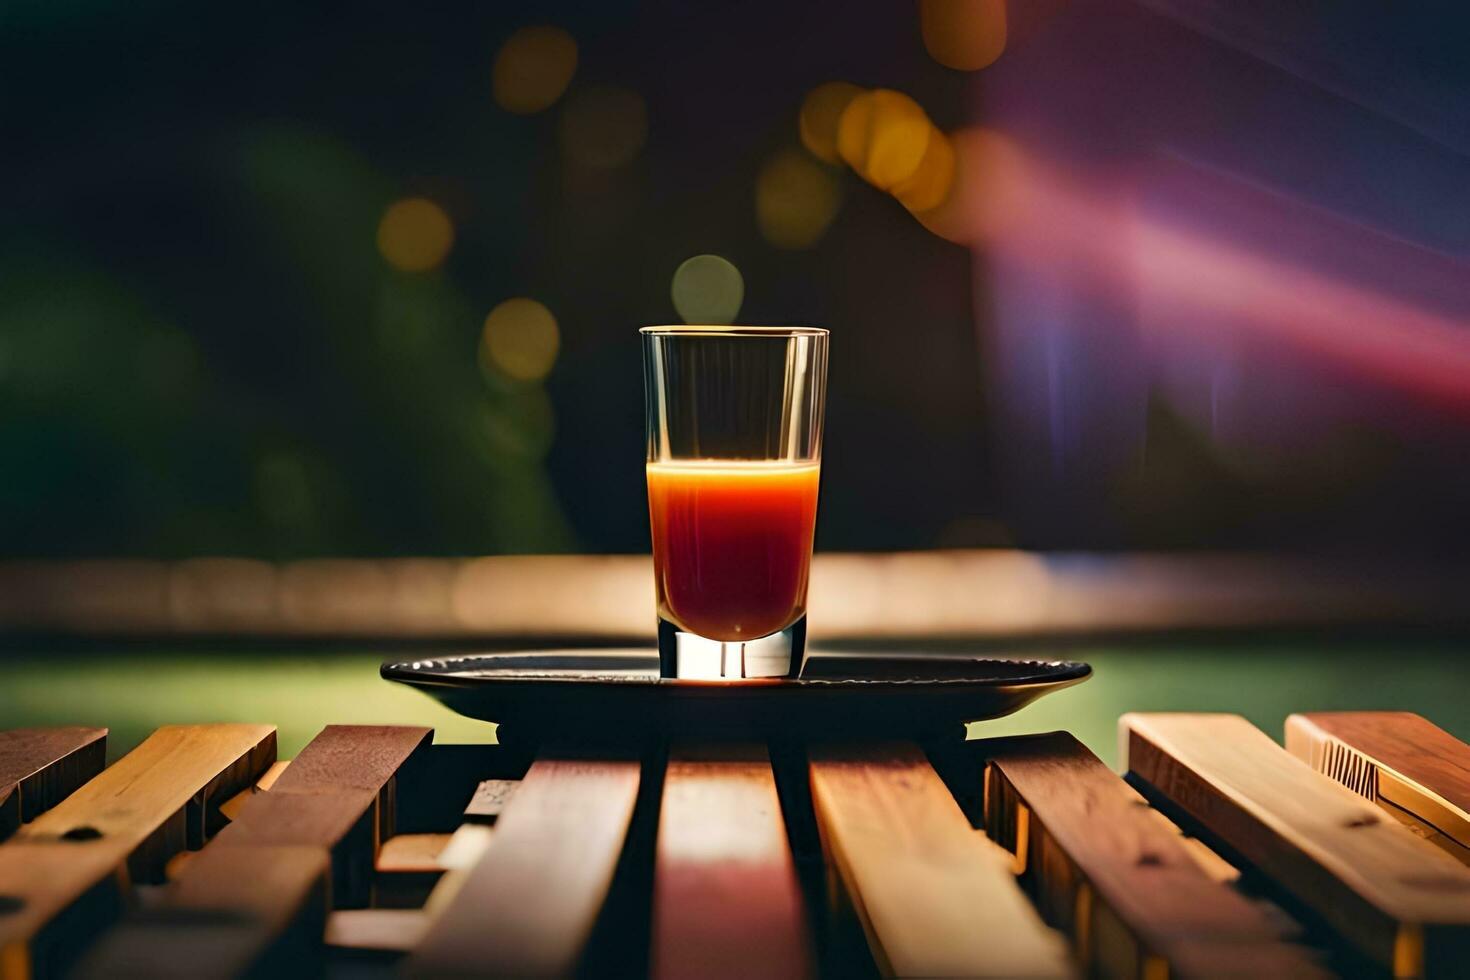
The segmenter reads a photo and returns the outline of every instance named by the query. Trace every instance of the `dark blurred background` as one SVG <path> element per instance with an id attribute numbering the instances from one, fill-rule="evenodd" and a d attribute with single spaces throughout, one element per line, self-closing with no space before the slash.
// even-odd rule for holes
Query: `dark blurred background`
<path id="1" fill-rule="evenodd" d="M 9 0 L 0 9 L 4 133 L 0 180 L 0 556 L 380 555 L 646 551 L 638 326 L 683 320 L 822 325 L 834 331 L 819 547 L 832 551 L 991 546 L 1050 548 L 1270 548 L 1454 558 L 1470 536 L 1470 76 L 1467 19 L 1455 3 L 1204 1 L 684 2 L 207 5 L 96 0 Z"/>

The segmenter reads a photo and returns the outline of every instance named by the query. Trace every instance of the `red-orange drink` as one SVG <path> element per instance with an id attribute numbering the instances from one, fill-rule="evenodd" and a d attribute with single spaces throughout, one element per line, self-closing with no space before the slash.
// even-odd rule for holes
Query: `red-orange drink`
<path id="1" fill-rule="evenodd" d="M 722 642 L 745 641 L 773 634 L 793 624 L 804 613 L 816 515 L 820 466 L 812 463 L 701 460 L 646 464 L 659 614 L 685 631 Z"/>

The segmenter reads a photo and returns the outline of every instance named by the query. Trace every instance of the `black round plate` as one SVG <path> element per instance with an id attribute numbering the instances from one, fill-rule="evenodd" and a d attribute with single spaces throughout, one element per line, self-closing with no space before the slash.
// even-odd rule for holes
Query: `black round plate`
<path id="1" fill-rule="evenodd" d="M 703 737 L 761 737 L 777 735 L 852 737 L 952 734 L 963 723 L 1009 715 L 1042 695 L 1087 679 L 1091 666 L 1080 662 L 1015 660 L 930 655 L 812 654 L 798 680 L 766 679 L 726 682 L 659 679 L 657 651 L 585 649 L 513 652 L 385 664 L 381 676 L 419 688 L 462 715 L 499 723 L 514 740 L 571 737 L 607 738 L 651 734 Z"/>

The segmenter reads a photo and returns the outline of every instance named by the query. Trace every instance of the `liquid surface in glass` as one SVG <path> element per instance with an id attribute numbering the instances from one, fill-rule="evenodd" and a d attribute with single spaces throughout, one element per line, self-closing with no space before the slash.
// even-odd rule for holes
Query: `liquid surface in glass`
<path id="1" fill-rule="evenodd" d="M 820 465 L 813 462 L 697 460 L 646 464 L 658 606 L 662 616 L 683 630 L 724 642 L 753 640 L 786 629 L 804 614 L 816 514 Z"/>

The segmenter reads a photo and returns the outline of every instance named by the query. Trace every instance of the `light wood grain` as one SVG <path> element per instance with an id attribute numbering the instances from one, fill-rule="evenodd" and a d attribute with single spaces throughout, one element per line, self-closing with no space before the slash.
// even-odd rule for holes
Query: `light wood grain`
<path id="1" fill-rule="evenodd" d="M 814 746 L 810 753 L 812 798 L 826 848 L 866 932 L 875 962 L 885 975 L 900 977 L 1066 977 L 1073 973 L 1061 937 L 1044 925 L 1014 881 L 1005 852 L 974 830 L 921 752 L 912 745 L 891 744 L 860 747 Z"/>
<path id="2" fill-rule="evenodd" d="M 1451 839 L 1461 850 L 1470 846 L 1470 747 L 1421 716 L 1408 712 L 1357 712 L 1321 712 L 1290 715 L 1286 723 L 1286 746 L 1295 756 L 1375 802 L 1405 811 Z"/>
<path id="3" fill-rule="evenodd" d="M 679 978 L 809 977 L 815 969 L 804 901 L 788 841 L 770 761 L 763 746 L 702 747 L 675 746 L 666 769 L 655 857 L 653 909 L 652 974 L 663 980 Z"/>
<path id="4" fill-rule="evenodd" d="M 144 913 L 128 917 L 86 962 L 89 972 L 98 977 L 125 973 L 183 977 L 191 969 L 208 976 L 234 976 L 279 956 L 285 939 L 306 940 L 313 949 L 320 945 L 331 871 L 330 895 L 337 904 L 366 905 L 370 897 L 378 827 L 392 824 L 384 802 L 397 771 L 430 742 L 432 730 L 418 727 L 328 726 L 277 778 L 269 791 L 251 795 L 241 807 L 236 819 L 199 855 L 178 870 L 176 878 Z M 211 914 L 222 919 L 209 929 L 189 929 L 185 940 L 189 956 L 181 961 L 175 944 L 154 942 L 160 932 Z"/>
<path id="5" fill-rule="evenodd" d="M 1133 714 L 1119 720 L 1131 778 L 1152 799 L 1174 809 L 1264 872 L 1370 957 L 1402 976 L 1434 975 L 1456 967 L 1470 951 L 1470 872 L 1338 783 L 1313 770 L 1238 715 Z"/>
<path id="6" fill-rule="evenodd" d="M 1083 965 L 1105 973 L 1108 960 L 1160 961 L 1178 972 L 1183 961 L 1199 966 L 1196 950 L 1203 944 L 1252 951 L 1253 959 L 1285 967 L 1274 975 L 1304 977 L 1325 975 L 1304 950 L 1285 942 L 1279 923 L 1237 892 L 1203 872 L 1176 829 L 1171 827 L 1095 755 L 1068 733 L 1042 735 L 969 743 L 978 763 L 985 764 L 986 827 L 1014 829 L 1016 808 L 1029 810 L 1030 853 L 1043 854 L 1055 847 L 1068 866 L 1060 875 L 1046 862 L 1036 861 L 1030 872 L 1036 889 L 1049 899 L 1041 905 L 1049 921 L 1081 938 L 1094 961 Z M 1120 928 L 1112 943 L 1138 949 L 1106 949 L 1109 930 L 1098 928 L 1097 919 L 1105 907 L 1116 917 Z M 1017 840 L 999 839 L 1009 850 L 1018 851 Z M 1086 901 L 1078 902 L 1077 890 L 1091 889 Z"/>
<path id="7" fill-rule="evenodd" d="M 492 843 L 477 863 L 456 883 L 457 891 L 405 967 L 411 976 L 453 976 L 538 977 L 568 976 L 575 970 L 611 884 L 632 816 L 640 781 L 640 764 L 631 758 L 588 761 L 548 754 L 534 762 L 497 824 Z"/>
<path id="8" fill-rule="evenodd" d="M 142 744 L 0 845 L 0 893 L 19 903 L 17 910 L 0 917 L 0 975 L 8 980 L 58 968 L 76 950 L 75 939 L 96 931 L 118 912 L 118 890 L 130 877 L 144 881 L 161 881 L 163 865 L 172 854 L 203 839 L 211 801 L 231 795 L 260 775 L 275 757 L 275 729 L 264 725 L 231 724 L 161 727 Z M 86 912 L 70 916 L 66 929 L 46 929 L 59 915 L 87 895 Z"/>
<path id="9" fill-rule="evenodd" d="M 0 841 L 6 840 L 22 823 L 33 820 L 101 771 L 104 766 L 107 728 L 57 727 L 0 731 Z"/>
<path id="10" fill-rule="evenodd" d="M 323 847 L 216 848 L 211 846 L 196 855 L 180 878 L 163 889 L 146 910 L 132 914 L 101 938 L 78 965 L 74 975 L 79 980 L 127 976 L 207 980 L 271 974 L 275 969 L 300 970 L 303 960 L 319 944 L 326 913 L 329 855 Z"/>

